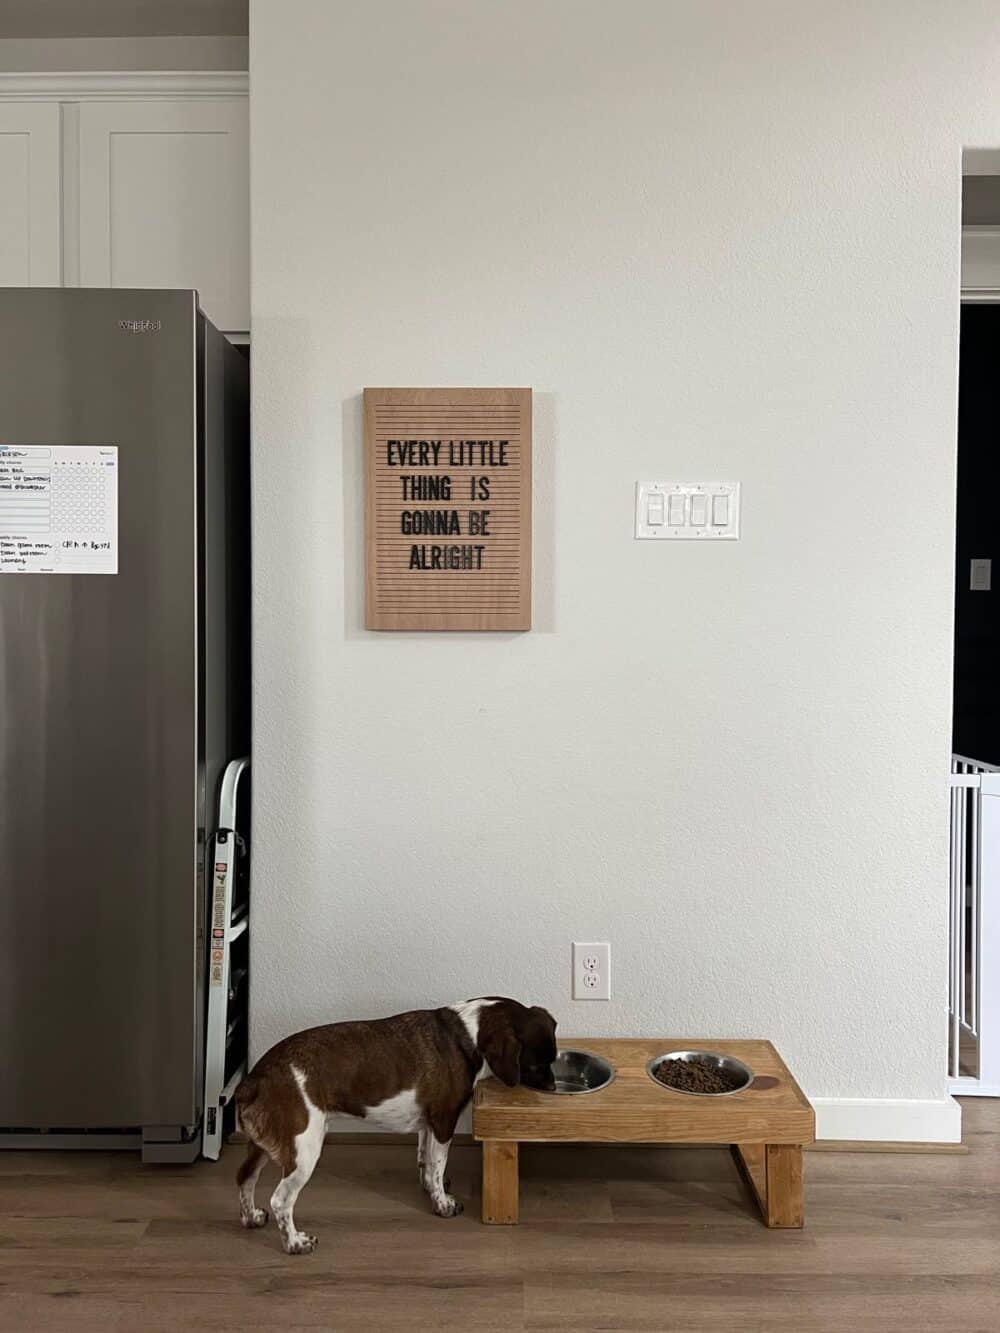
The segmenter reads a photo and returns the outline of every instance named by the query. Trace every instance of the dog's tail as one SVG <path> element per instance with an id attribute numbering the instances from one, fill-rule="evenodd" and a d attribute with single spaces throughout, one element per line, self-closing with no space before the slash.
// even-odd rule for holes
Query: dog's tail
<path id="1" fill-rule="evenodd" d="M 248 1138 L 253 1138 L 252 1123 L 254 1118 L 252 1108 L 258 1097 L 258 1081 L 254 1072 L 246 1074 L 234 1093 L 235 1117 L 235 1130 L 247 1134 Z M 251 1124 L 247 1124 L 248 1116 Z"/>

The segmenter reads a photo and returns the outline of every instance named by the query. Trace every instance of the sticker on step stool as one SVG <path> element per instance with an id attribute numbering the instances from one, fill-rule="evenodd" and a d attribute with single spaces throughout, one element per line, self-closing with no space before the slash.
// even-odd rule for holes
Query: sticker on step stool
<path id="1" fill-rule="evenodd" d="M 210 970 L 210 986 L 220 986 L 224 985 L 223 947 L 224 943 L 227 887 L 229 864 L 225 861 L 215 861 L 214 866 L 214 882 L 212 908 L 213 912 L 211 961 Z"/>
<path id="2" fill-rule="evenodd" d="M 0 444 L 0 573 L 118 574 L 118 447 L 112 446 Z"/>

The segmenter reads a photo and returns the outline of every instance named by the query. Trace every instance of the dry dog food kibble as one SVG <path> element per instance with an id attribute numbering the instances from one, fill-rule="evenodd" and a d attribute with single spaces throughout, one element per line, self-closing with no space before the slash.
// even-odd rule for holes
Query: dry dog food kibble
<path id="1" fill-rule="evenodd" d="M 702 1060 L 665 1060 L 655 1069 L 655 1078 L 667 1087 L 686 1092 L 708 1094 L 726 1093 L 738 1087 L 743 1080 L 738 1074 L 712 1066 Z"/>

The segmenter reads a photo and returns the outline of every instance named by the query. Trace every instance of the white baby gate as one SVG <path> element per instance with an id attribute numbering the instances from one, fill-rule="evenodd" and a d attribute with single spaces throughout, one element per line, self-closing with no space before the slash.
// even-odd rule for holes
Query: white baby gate
<path id="1" fill-rule="evenodd" d="M 959 755 L 952 756 L 950 783 L 949 1036 L 949 1091 L 955 1095 L 1000 1097 L 1000 768 Z"/>

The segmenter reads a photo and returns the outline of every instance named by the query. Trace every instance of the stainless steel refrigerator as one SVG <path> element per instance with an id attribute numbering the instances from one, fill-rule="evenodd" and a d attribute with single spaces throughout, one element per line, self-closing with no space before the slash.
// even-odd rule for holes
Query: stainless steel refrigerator
<path id="1" fill-rule="evenodd" d="M 220 772 L 228 758 L 247 752 L 249 666 L 248 363 L 201 314 L 194 291 L 0 289 L 0 1146 L 140 1145 L 150 1160 L 186 1160 L 196 1155 L 201 1115 L 206 973 L 205 849 Z"/>

